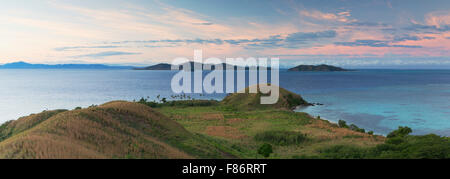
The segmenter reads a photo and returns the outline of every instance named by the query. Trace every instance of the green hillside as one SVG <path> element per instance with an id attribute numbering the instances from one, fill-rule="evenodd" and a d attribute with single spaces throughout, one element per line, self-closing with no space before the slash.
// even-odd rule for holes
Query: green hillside
<path id="1" fill-rule="evenodd" d="M 249 93 L 249 88 L 245 88 L 245 93 L 236 93 L 230 94 L 222 100 L 221 104 L 235 107 L 237 109 L 251 110 L 252 109 L 285 109 L 289 110 L 295 107 L 300 106 L 306 106 L 311 105 L 307 102 L 299 95 L 286 90 L 280 87 L 279 90 L 279 101 L 275 104 L 269 105 L 265 105 L 261 104 L 260 99 L 261 101 L 261 96 L 269 96 L 259 92 L 257 93 Z"/>
<path id="2" fill-rule="evenodd" d="M 16 121 L 7 122 L 0 127 L 1 140 L 0 145 L 0 158 L 213 158 L 234 157 L 213 146 L 206 137 L 188 132 L 183 126 L 148 107 L 142 104 L 119 101 L 115 101 L 97 107 L 68 111 L 48 111 L 22 118 Z"/>
<path id="3" fill-rule="evenodd" d="M 46 111 L 4 123 L 0 128 L 0 158 L 163 158 L 319 158 L 450 158 L 450 138 L 433 135 L 415 136 L 409 134 L 413 131 L 407 127 L 401 127 L 386 137 L 377 135 L 341 121 L 337 125 L 305 113 L 294 112 L 290 109 L 298 105 L 310 105 L 301 96 L 280 88 L 280 99 L 276 105 L 262 105 L 258 103 L 261 94 L 231 94 L 220 102 L 209 100 L 195 100 L 151 102 L 144 99 L 137 102 L 116 101 L 83 109 Z"/>

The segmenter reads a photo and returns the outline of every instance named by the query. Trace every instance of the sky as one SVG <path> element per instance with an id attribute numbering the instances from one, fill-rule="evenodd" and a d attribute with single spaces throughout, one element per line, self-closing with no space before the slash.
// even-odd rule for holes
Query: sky
<path id="1" fill-rule="evenodd" d="M 220 58 L 253 57 L 275 57 L 280 58 L 281 67 L 303 64 L 327 64 L 343 66 L 377 67 L 381 66 L 440 67 L 450 67 L 450 0 L 344 0 L 299 1 L 289 0 L 185 0 L 181 1 L 167 0 L 83 0 L 1 0 L 0 5 L 0 63 L 23 61 L 34 63 L 94 63 L 140 65 L 146 65 L 171 61 L 178 56 L 192 58 L 195 49 L 203 49 L 203 58 L 214 57 Z"/>

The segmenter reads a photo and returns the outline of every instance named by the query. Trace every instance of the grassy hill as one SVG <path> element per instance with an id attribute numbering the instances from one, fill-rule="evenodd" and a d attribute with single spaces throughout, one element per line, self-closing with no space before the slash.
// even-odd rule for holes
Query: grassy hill
<path id="1" fill-rule="evenodd" d="M 307 102 L 299 95 L 286 90 L 286 89 L 279 87 L 279 99 L 276 104 L 268 105 L 262 105 L 260 101 L 261 96 L 265 96 L 265 94 L 259 93 L 249 93 L 249 88 L 245 88 L 245 93 L 236 93 L 230 94 L 220 102 L 224 105 L 232 106 L 238 109 L 242 109 L 246 110 L 255 109 L 271 108 L 272 109 L 287 109 L 289 110 L 297 106 L 302 106 L 300 105 L 306 106 L 311 105 Z"/>
<path id="2" fill-rule="evenodd" d="M 8 122 L 0 127 L 1 140 L 0 145 L 0 158 L 212 158 L 233 157 L 232 155 L 222 151 L 209 142 L 207 138 L 189 132 L 181 125 L 149 107 L 136 103 L 117 101 L 99 106 L 69 111 L 48 111 L 22 118 L 16 121 Z"/>
<path id="3" fill-rule="evenodd" d="M 262 105 L 257 102 L 261 94 L 232 94 L 220 102 L 204 100 L 169 101 L 162 103 L 150 102 L 143 100 L 136 102 L 114 101 L 101 105 L 82 109 L 45 111 L 5 123 L 0 126 L 0 158 L 266 158 L 260 151 L 261 147 L 270 145 L 273 149 L 268 158 L 450 158 L 450 138 L 433 135 L 419 136 L 408 135 L 412 130 L 406 127 L 402 127 L 385 137 L 368 132 L 353 125 L 348 125 L 343 122 L 336 124 L 309 115 L 288 110 L 297 105 L 309 105 L 302 97 L 281 88 L 279 103 L 272 105 Z"/>

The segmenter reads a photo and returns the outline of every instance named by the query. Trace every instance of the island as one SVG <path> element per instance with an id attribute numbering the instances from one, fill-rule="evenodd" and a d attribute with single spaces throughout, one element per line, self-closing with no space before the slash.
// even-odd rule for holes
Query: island
<path id="1" fill-rule="evenodd" d="M 160 63 L 155 65 L 144 67 L 136 67 L 132 69 L 134 70 L 172 70 L 171 68 L 171 64 L 165 63 Z M 237 68 L 240 66 L 224 63 L 222 63 L 222 70 L 232 69 L 235 70 L 243 69 L 248 70 L 251 69 L 247 66 L 241 68 Z M 203 70 L 207 71 L 204 66 L 207 65 L 212 65 L 210 69 L 211 70 L 215 70 L 215 66 L 212 64 L 203 63 L 189 62 L 191 67 L 191 70 L 193 70 L 195 65 L 201 65 Z M 182 70 L 184 64 L 180 64 L 179 70 Z M 260 67 L 258 66 L 256 68 L 258 71 Z M 270 66 L 269 68 L 268 66 L 267 70 L 271 70 Z"/>
<path id="2" fill-rule="evenodd" d="M 344 69 L 339 67 L 328 65 L 323 64 L 319 65 L 300 65 L 289 69 L 289 71 L 322 71 L 320 72 L 329 71 L 354 71 L 352 70 Z"/>
<path id="3" fill-rule="evenodd" d="M 159 63 L 161 64 L 157 64 L 152 66 L 142 67 L 138 67 L 132 69 L 136 70 L 171 70 L 171 64 L 163 63 Z"/>
<path id="4" fill-rule="evenodd" d="M 442 159 L 450 157 L 450 138 L 431 134 L 419 136 L 411 135 L 412 129 L 405 126 L 393 131 L 386 136 L 382 136 L 341 120 L 336 124 L 308 114 L 291 111 L 296 106 L 309 106 L 308 102 L 299 95 L 280 87 L 280 98 L 276 104 L 264 105 L 260 103 L 261 93 L 231 93 L 221 101 L 211 100 L 197 100 L 180 95 L 158 101 L 151 101 L 145 98 L 135 101 L 114 101 L 103 104 L 69 110 L 48 110 L 3 123 L 0 127 L 0 159 L 87 159 L 91 158 L 112 159 L 260 159 L 264 158 L 275 159 L 354 159 L 431 158 Z"/>

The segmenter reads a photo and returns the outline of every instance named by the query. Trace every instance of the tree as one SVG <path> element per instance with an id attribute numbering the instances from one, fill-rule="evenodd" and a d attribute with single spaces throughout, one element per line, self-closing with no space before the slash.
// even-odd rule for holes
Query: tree
<path id="1" fill-rule="evenodd" d="M 348 128 L 348 127 L 346 123 L 347 122 L 343 120 L 339 120 L 338 123 L 339 127 L 344 128 Z"/>
<path id="2" fill-rule="evenodd" d="M 403 126 L 399 126 L 398 129 L 393 131 L 387 135 L 387 138 L 402 137 L 404 137 L 410 134 L 411 132 L 412 134 L 412 129 L 406 126 L 402 127 Z"/>
<path id="3" fill-rule="evenodd" d="M 262 145 L 258 150 L 258 154 L 260 154 L 267 158 L 268 157 L 269 157 L 272 152 L 273 154 L 272 146 L 269 144 L 266 143 Z"/>

